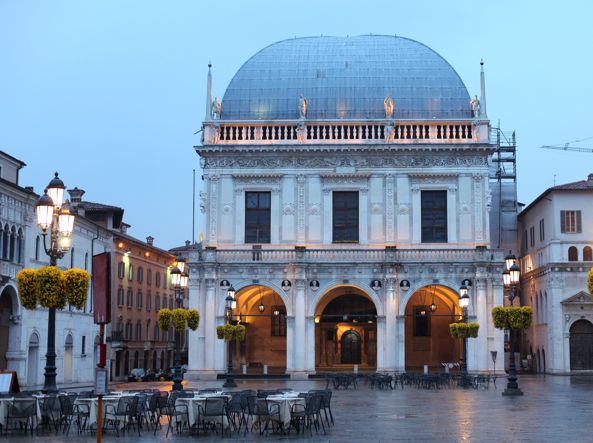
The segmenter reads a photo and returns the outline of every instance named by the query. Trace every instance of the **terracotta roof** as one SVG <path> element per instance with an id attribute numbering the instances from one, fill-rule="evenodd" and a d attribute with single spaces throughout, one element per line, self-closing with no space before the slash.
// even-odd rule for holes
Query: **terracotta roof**
<path id="1" fill-rule="evenodd" d="M 86 211 L 104 211 L 108 210 L 119 211 L 123 211 L 123 209 L 115 206 L 98 203 L 87 201 L 81 201 L 78 206 L 82 206 Z"/>
<path id="2" fill-rule="evenodd" d="M 521 211 L 517 217 L 520 218 L 529 210 L 533 207 L 541 200 L 551 193 L 558 191 L 593 191 L 593 176 L 591 182 L 588 180 L 583 180 L 564 184 L 555 186 L 549 188 L 541 194 Z"/>

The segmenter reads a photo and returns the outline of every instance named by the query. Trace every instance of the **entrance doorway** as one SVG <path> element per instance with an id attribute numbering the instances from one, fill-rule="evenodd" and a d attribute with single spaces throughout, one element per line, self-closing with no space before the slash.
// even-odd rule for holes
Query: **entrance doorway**
<path id="1" fill-rule="evenodd" d="M 12 303 L 12 297 L 10 288 L 6 287 L 2 292 L 0 299 L 0 370 L 7 370 L 7 364 L 6 355 L 9 349 L 9 344 L 11 325 L 11 318 L 13 314 Z"/>
<path id="2" fill-rule="evenodd" d="M 244 341 L 234 343 L 235 347 L 234 352 L 235 371 L 240 372 L 244 364 L 248 373 L 262 374 L 265 368 L 268 374 L 284 374 L 286 370 L 287 332 L 287 310 L 280 295 L 271 289 L 260 285 L 254 285 L 242 289 L 236 293 L 237 306 L 234 312 L 234 321 L 246 326 L 246 336 Z"/>
<path id="3" fill-rule="evenodd" d="M 30 336 L 28 348 L 27 371 L 27 385 L 30 386 L 35 385 L 37 381 L 38 366 L 39 356 L 39 337 L 35 332 Z"/>
<path id="4" fill-rule="evenodd" d="M 593 324 L 586 320 L 578 320 L 570 326 L 570 370 L 593 370 Z"/>
<path id="5" fill-rule="evenodd" d="M 461 354 L 461 340 L 455 340 L 451 337 L 448 325 L 460 319 L 461 311 L 458 302 L 458 293 L 442 285 L 431 285 L 417 290 L 407 303 L 405 311 L 405 363 L 406 371 L 422 371 L 425 365 L 428 365 L 430 371 L 442 371 L 443 363 L 459 363 Z"/>
<path id="6" fill-rule="evenodd" d="M 330 370 L 352 370 L 353 366 L 357 365 L 362 369 L 372 370 L 376 368 L 377 354 L 377 311 L 373 302 L 358 288 L 346 286 L 333 289 L 322 297 L 316 309 L 315 322 L 315 365 L 317 370 L 325 371 Z"/>

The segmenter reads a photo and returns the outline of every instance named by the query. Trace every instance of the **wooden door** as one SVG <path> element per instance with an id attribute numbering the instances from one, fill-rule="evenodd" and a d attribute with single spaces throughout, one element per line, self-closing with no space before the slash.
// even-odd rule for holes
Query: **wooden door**
<path id="1" fill-rule="evenodd" d="M 341 364 L 360 364 L 361 360 L 361 338 L 359 334 L 355 331 L 349 330 L 342 335 L 341 340 Z"/>
<path id="2" fill-rule="evenodd" d="M 593 370 L 593 324 L 586 320 L 578 320 L 570 327 L 570 366 L 571 370 Z"/>

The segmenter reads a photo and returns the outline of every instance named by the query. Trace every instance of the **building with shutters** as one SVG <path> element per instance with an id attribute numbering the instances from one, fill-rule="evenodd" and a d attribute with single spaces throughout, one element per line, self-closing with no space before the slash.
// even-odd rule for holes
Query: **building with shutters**
<path id="1" fill-rule="evenodd" d="M 587 275 L 593 264 L 593 229 L 591 225 L 593 218 L 592 200 L 593 196 L 593 173 L 587 179 L 548 188 L 519 214 L 518 225 L 520 247 L 521 283 L 521 305 L 533 306 L 533 327 L 524 334 L 523 352 L 536 372 L 565 373 L 588 370 L 593 370 L 593 303 L 587 288 Z"/>

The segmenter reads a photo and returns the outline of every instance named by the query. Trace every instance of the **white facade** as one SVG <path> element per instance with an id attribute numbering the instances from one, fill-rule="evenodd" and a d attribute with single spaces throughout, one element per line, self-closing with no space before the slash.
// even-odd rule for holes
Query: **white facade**
<path id="1" fill-rule="evenodd" d="M 435 290 L 440 303 L 458 314 L 457 290 L 465 278 L 471 281 L 469 320 L 481 323 L 479 338 L 469 340 L 468 366 L 471 371 L 493 371 L 492 350 L 503 356 L 503 334 L 492 326 L 490 308 L 503 304 L 502 271 L 502 251 L 491 249 L 490 230 L 490 190 L 489 171 L 493 149 L 489 139 L 489 123 L 484 113 L 458 119 L 396 119 L 386 109 L 383 119 L 307 119 L 307 104 L 293 120 L 225 120 L 225 99 L 222 101 L 222 118 L 213 110 L 204 123 L 203 145 L 196 147 L 203 168 L 204 186 L 200 204 L 205 216 L 204 251 L 190 251 L 190 307 L 199 309 L 203 317 L 198 331 L 189 333 L 189 376 L 208 378 L 226 371 L 226 349 L 223 341 L 216 339 L 215 326 L 225 323 L 225 280 L 232 284 L 238 295 L 257 299 L 256 287 L 271 292 L 286 308 L 286 373 L 297 379 L 320 371 L 318 322 L 329 299 L 339 291 L 354 292 L 371 301 L 376 311 L 376 360 L 369 366 L 378 371 L 404 371 L 408 365 L 406 348 L 411 332 L 406 323 L 409 301 L 423 291 Z M 358 241 L 343 244 L 333 238 L 334 194 L 352 190 L 358 197 Z M 423 242 L 422 193 L 433 190 L 446 192 L 446 242 Z M 250 192 L 270 192 L 270 242 L 246 242 L 246 195 Z"/>
<path id="2" fill-rule="evenodd" d="M 567 373 L 578 369 L 571 367 L 571 329 L 575 323 L 584 320 L 593 323 L 593 303 L 587 289 L 587 274 L 593 264 L 591 254 L 593 243 L 593 230 L 590 223 L 593 218 L 593 175 L 586 180 L 554 187 L 547 190 L 526 208 L 519 216 L 519 238 L 521 246 L 521 303 L 533 307 L 533 327 L 526 333 L 523 348 L 524 354 L 531 357 L 533 368 L 536 372 Z"/>
<path id="3" fill-rule="evenodd" d="M 6 354 L 6 369 L 16 371 L 21 386 L 32 387 L 42 386 L 44 382 L 44 372 L 47 337 L 48 315 L 46 309 L 40 308 L 31 311 L 22 308 L 17 292 L 16 275 L 21 268 L 38 268 L 49 264 L 49 260 L 44 251 L 43 239 L 35 220 L 34 206 L 39 197 L 29 189 L 20 188 L 15 184 L 0 183 L 0 190 L 2 201 L 2 211 L 0 221 L 3 226 L 13 223 L 18 229 L 22 228 L 24 233 L 22 254 L 19 261 L 16 256 L 14 260 L 2 260 L 3 283 L 0 292 L 4 296 L 10 297 L 11 305 L 10 310 L 2 309 L 2 334 L 8 337 L 8 348 Z M 56 312 L 56 350 L 57 384 L 88 383 L 93 381 L 96 362 L 95 344 L 98 339 L 98 327 L 93 323 L 92 306 L 92 292 L 90 288 L 87 305 L 83 310 L 65 308 Z M 58 266 L 64 269 L 75 267 L 91 271 L 92 255 L 112 248 L 111 233 L 82 217 L 76 217 L 72 241 L 73 248 L 58 262 Z"/>

